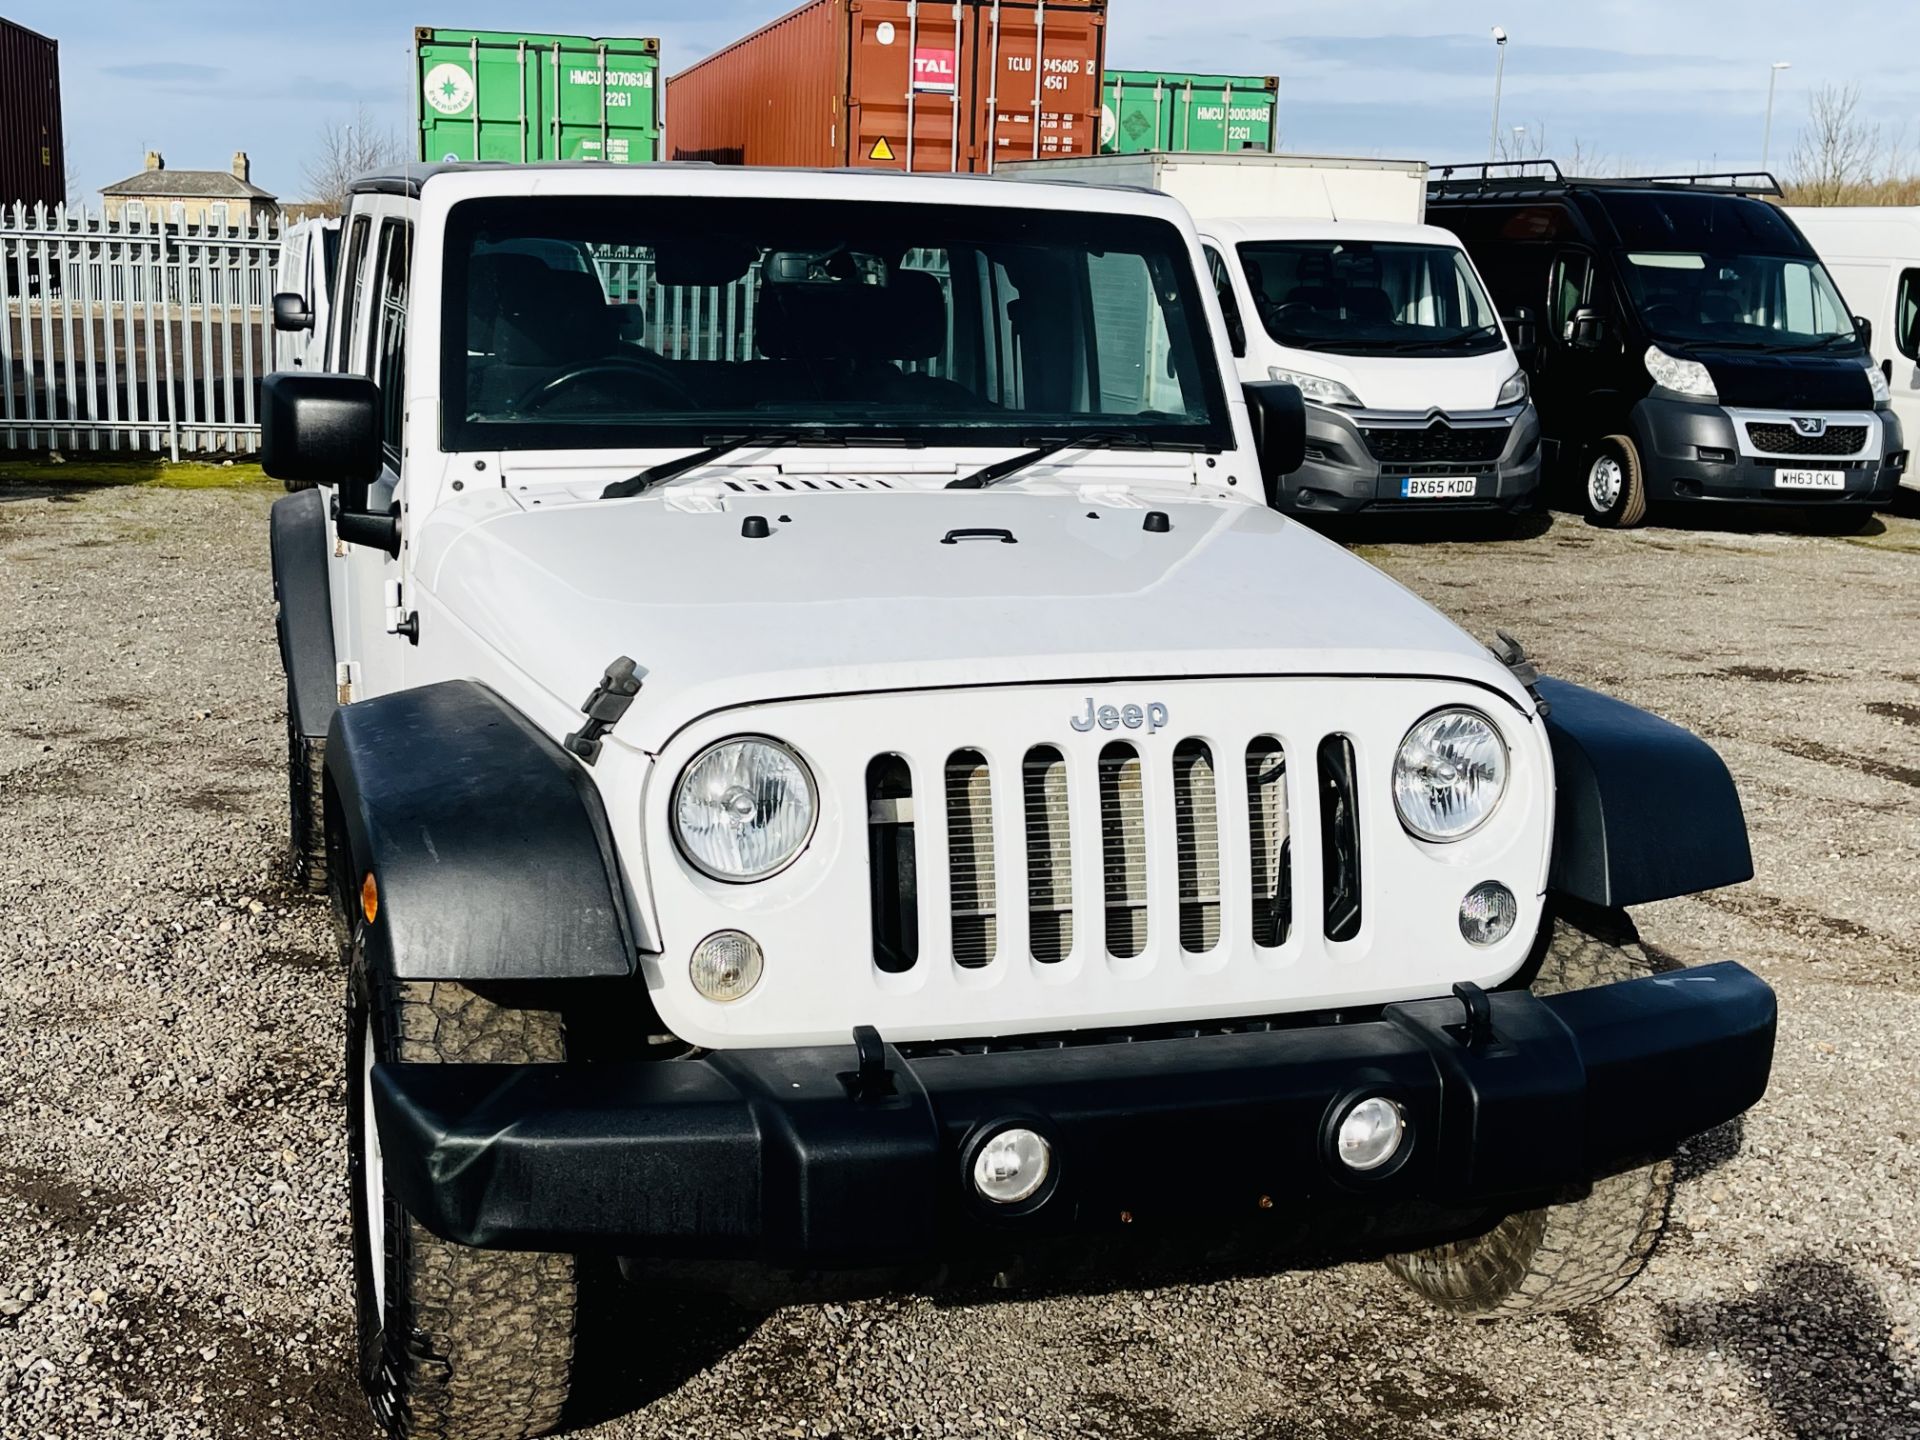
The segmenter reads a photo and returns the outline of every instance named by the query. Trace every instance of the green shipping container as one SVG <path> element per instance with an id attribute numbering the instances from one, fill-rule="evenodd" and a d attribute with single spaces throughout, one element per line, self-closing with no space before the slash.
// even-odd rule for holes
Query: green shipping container
<path id="1" fill-rule="evenodd" d="M 1278 77 L 1210 75 L 1155 71 L 1105 71 L 1100 153 L 1272 151 L 1275 147 Z"/>
<path id="2" fill-rule="evenodd" d="M 657 38 L 606 39 L 417 27 L 415 34 L 416 107 L 419 118 L 419 156 L 424 162 L 590 160 L 624 163 L 652 162 L 659 157 L 661 137 Z"/>

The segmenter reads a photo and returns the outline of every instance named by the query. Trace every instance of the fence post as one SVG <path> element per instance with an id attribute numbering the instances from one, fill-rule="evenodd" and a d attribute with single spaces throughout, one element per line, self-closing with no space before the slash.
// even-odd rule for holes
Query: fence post
<path id="1" fill-rule="evenodd" d="M 174 279 L 174 227 L 170 221 L 163 225 L 160 258 L 158 270 L 162 317 L 160 336 L 164 354 L 166 409 L 171 463 L 178 464 L 180 459 L 178 422 L 175 389 L 175 364 L 170 311 L 172 302 L 170 296 L 170 281 Z"/>

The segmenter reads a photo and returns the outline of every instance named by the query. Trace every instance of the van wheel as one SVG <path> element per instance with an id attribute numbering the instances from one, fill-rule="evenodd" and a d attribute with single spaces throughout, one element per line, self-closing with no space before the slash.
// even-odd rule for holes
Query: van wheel
<path id="1" fill-rule="evenodd" d="M 289 873 L 294 889 L 313 895 L 327 892 L 327 855 L 324 819 L 324 788 L 325 738 L 307 737 L 295 726 L 290 695 L 288 709 Z"/>
<path id="2" fill-rule="evenodd" d="M 1447 1311 L 1474 1318 L 1521 1316 L 1568 1310 L 1593 1304 L 1616 1294 L 1644 1268 L 1664 1230 L 1673 1188 L 1673 1163 L 1665 1160 L 1596 1180 L 1581 1199 L 1506 1216 L 1486 1232 L 1475 1237 L 1388 1258 L 1388 1267 L 1426 1300 Z M 1624 914 L 1615 912 L 1589 932 L 1556 917 L 1546 954 L 1531 988 L 1537 994 L 1552 994 L 1633 978 L 1656 971 Z"/>
<path id="3" fill-rule="evenodd" d="M 1589 455 L 1582 493 L 1582 501 L 1589 523 L 1608 528 L 1629 528 L 1639 525 L 1647 516 L 1647 503 L 1643 469 L 1637 448 L 1630 436 L 1614 435 L 1601 440 Z"/>
<path id="4" fill-rule="evenodd" d="M 390 981 L 368 974 L 362 926 L 356 924 L 348 955 L 348 1149 L 359 1378 L 376 1418 L 389 1436 L 438 1440 L 525 1440 L 559 1425 L 571 1384 L 577 1307 L 575 1261 L 572 1255 L 481 1250 L 442 1241 L 419 1224 L 386 1189 L 377 1128 L 371 1122 L 372 1068 L 375 1062 L 541 1064 L 565 1059 L 560 1017 L 551 1012 L 502 1008 L 459 984 Z"/>

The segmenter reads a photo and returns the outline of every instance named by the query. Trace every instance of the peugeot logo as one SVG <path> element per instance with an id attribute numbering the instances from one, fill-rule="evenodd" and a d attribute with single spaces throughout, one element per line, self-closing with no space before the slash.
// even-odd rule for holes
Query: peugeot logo
<path id="1" fill-rule="evenodd" d="M 1157 701 L 1146 704 L 1104 705 L 1096 707 L 1092 697 L 1087 697 L 1085 714 L 1069 717 L 1073 729 L 1083 733 L 1092 731 L 1096 727 L 1110 731 L 1123 727 L 1133 729 L 1145 728 L 1149 735 L 1169 724 L 1169 713 L 1166 705 Z"/>
<path id="2" fill-rule="evenodd" d="M 1807 438 L 1816 438 L 1824 435 L 1828 422 L 1822 417 L 1797 417 L 1790 417 L 1791 424 L 1798 435 Z"/>

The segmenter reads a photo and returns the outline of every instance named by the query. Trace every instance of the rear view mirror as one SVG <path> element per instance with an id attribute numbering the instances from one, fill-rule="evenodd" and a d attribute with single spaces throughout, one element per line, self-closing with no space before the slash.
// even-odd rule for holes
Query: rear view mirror
<path id="1" fill-rule="evenodd" d="M 1597 310 L 1591 307 L 1581 307 L 1573 311 L 1566 324 L 1565 339 L 1570 346 L 1581 349 L 1597 348 L 1605 338 L 1606 328 L 1605 322 Z"/>
<path id="2" fill-rule="evenodd" d="M 304 296 L 289 291 L 273 295 L 273 321 L 275 330 L 283 332 L 303 332 L 312 330 L 315 318 Z"/>
<path id="3" fill-rule="evenodd" d="M 1268 504 L 1273 504 L 1277 498 L 1279 477 L 1299 470 L 1305 458 L 1306 428 L 1304 401 L 1298 388 L 1288 383 L 1273 381 L 1246 382 L 1243 387 Z"/>
<path id="4" fill-rule="evenodd" d="M 340 539 L 398 552 L 398 520 L 392 515 L 367 512 L 368 488 L 380 477 L 383 463 L 383 429 L 380 391 L 373 381 L 361 376 L 288 371 L 271 374 L 262 382 L 262 468 L 276 479 L 337 487 L 339 502 L 336 524 Z"/>

